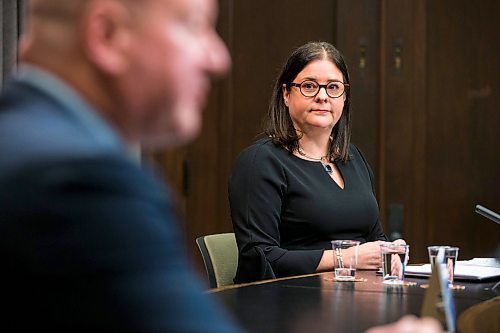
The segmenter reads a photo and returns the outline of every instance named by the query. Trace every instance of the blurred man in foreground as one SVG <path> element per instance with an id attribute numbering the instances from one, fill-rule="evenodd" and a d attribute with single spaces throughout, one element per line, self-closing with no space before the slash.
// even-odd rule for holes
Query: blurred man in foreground
<path id="1" fill-rule="evenodd" d="M 202 109 L 209 90 L 211 77 L 226 73 L 230 64 L 228 51 L 214 29 L 216 14 L 216 0 L 31 0 L 28 10 L 27 25 L 22 39 L 19 72 L 0 97 L 0 239 L 2 253 L 1 302 L 4 310 L 0 326 L 14 330 L 87 330 L 193 332 L 232 332 L 237 331 L 210 298 L 202 295 L 202 288 L 188 265 L 180 243 L 181 237 L 165 191 L 148 171 L 139 167 L 127 153 L 129 143 L 141 141 L 146 145 L 167 147 L 189 142 L 200 130 Z"/>

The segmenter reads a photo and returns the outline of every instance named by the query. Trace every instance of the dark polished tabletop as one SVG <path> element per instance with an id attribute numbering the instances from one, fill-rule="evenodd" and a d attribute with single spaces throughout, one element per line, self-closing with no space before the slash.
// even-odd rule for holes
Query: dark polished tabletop
<path id="1" fill-rule="evenodd" d="M 376 275 L 374 271 L 358 271 L 356 276 L 364 281 L 358 282 L 335 282 L 331 272 L 287 279 L 279 279 L 264 283 L 247 284 L 214 290 L 214 295 L 222 302 L 237 321 L 250 332 L 268 333 L 307 332 L 362 332 L 372 326 L 393 322 L 406 314 L 413 314 L 419 317 L 428 279 L 406 278 L 406 281 L 415 283 L 408 286 L 392 286 L 383 284 L 381 277 Z M 499 295 L 499 287 L 492 289 L 499 280 L 491 280 L 486 282 L 478 283 L 457 282 L 465 289 L 452 291 L 454 299 L 457 317 L 465 310 L 471 306 Z"/>

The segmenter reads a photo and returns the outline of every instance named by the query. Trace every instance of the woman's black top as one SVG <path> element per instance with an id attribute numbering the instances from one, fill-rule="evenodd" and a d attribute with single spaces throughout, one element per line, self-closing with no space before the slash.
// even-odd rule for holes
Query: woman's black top
<path id="1" fill-rule="evenodd" d="M 351 144 L 349 148 L 351 158 L 347 163 L 336 162 L 345 184 L 343 190 L 327 173 L 320 162 L 304 160 L 294 155 L 284 148 L 273 143 L 268 137 L 258 141 L 240 153 L 236 160 L 229 182 L 229 198 L 233 225 L 238 245 L 239 253 L 238 267 L 235 282 L 240 283 L 275 277 L 314 273 L 325 250 L 331 248 L 331 240 L 340 239 L 358 240 L 362 242 L 381 240 L 387 240 L 379 221 L 378 207 L 374 191 L 372 171 L 357 147 Z"/>

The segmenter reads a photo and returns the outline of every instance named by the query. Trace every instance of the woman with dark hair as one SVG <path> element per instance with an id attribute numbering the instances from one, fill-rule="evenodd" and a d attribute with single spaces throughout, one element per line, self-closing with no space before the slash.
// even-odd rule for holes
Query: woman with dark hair
<path id="1" fill-rule="evenodd" d="M 244 150 L 237 158 L 229 183 L 229 196 L 232 220 L 239 250 L 239 261 L 235 282 L 239 283 L 274 277 L 280 277 L 333 270 L 334 260 L 330 241 L 337 239 L 358 240 L 362 243 L 359 248 L 358 268 L 375 269 L 381 266 L 380 244 L 387 241 L 379 221 L 378 207 L 374 191 L 372 171 L 358 148 L 350 143 L 349 76 L 347 67 L 341 54 L 333 45 L 325 42 L 310 42 L 293 51 L 283 68 L 275 84 L 266 123 L 265 137 Z"/>

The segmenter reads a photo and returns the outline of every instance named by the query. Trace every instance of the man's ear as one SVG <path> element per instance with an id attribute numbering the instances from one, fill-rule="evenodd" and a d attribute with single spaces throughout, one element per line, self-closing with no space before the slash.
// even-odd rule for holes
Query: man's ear
<path id="1" fill-rule="evenodd" d="M 84 51 L 91 62 L 102 71 L 111 74 L 119 74 L 128 69 L 128 55 L 129 51 L 132 46 L 132 25 L 130 9 L 118 1 L 108 0 L 91 0 L 82 17 L 82 31 L 84 43 Z"/>

